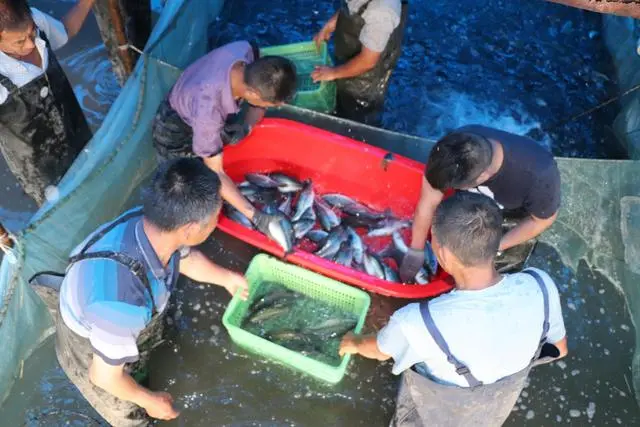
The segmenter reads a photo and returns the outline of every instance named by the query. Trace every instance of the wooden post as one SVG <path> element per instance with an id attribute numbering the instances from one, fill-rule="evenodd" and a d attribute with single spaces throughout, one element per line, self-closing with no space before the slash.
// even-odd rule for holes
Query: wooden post
<path id="1" fill-rule="evenodd" d="M 619 0 L 609 0 L 605 1 L 597 0 L 546 0 L 548 1 L 568 6 L 582 9 L 605 14 L 611 14 L 630 17 L 640 19 L 640 3 L 636 2 L 623 1 Z"/>
<path id="2" fill-rule="evenodd" d="M 132 45 L 142 50 L 149 36 L 151 28 L 151 12 L 149 0 L 97 0 L 93 7 L 99 29 L 114 71 L 120 84 L 123 85 L 132 71 L 139 55 L 125 46 Z"/>

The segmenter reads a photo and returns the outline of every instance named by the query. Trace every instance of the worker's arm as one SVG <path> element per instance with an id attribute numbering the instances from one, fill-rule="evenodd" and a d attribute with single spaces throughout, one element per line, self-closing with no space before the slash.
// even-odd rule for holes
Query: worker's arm
<path id="1" fill-rule="evenodd" d="M 583 0 L 546 0 L 551 2 L 604 14 L 611 14 L 631 17 L 636 19 L 640 19 L 640 3 L 631 1 L 627 2 L 623 1 L 605 1 Z"/>
<path id="2" fill-rule="evenodd" d="M 376 52 L 363 46 L 361 52 L 356 56 L 344 64 L 336 67 L 318 66 L 311 75 L 314 81 L 329 81 L 359 76 L 369 71 L 375 67 L 381 56 L 381 52 Z"/>
<path id="3" fill-rule="evenodd" d="M 358 354 L 366 358 L 378 360 L 382 361 L 387 360 L 392 357 L 382 352 L 378 346 L 376 334 L 362 335 L 356 335 L 350 332 L 343 337 L 341 342 L 339 352 L 340 356 L 347 354 Z"/>
<path id="4" fill-rule="evenodd" d="M 502 237 L 499 250 L 502 251 L 525 242 L 539 235 L 553 224 L 557 217 L 558 213 L 557 212 L 547 219 L 538 218 L 532 215 L 530 216 L 508 232 Z"/>
<path id="5" fill-rule="evenodd" d="M 64 16 L 63 21 L 69 39 L 73 38 L 81 29 L 95 1 L 96 0 L 78 0 L 75 6 Z"/>
<path id="6" fill-rule="evenodd" d="M 206 165 L 212 170 L 217 173 L 221 181 L 221 195 L 224 200 L 235 208 L 248 218 L 252 220 L 256 210 L 246 198 L 242 195 L 233 181 L 226 174 L 223 169 L 223 155 L 221 152 L 220 154 L 203 159 Z"/>
<path id="7" fill-rule="evenodd" d="M 314 36 L 313 40 L 318 50 L 320 49 L 322 43 L 328 41 L 331 37 L 336 28 L 339 12 L 336 12 L 327 22 L 319 32 Z"/>
<path id="8" fill-rule="evenodd" d="M 99 356 L 94 353 L 89 369 L 89 378 L 91 383 L 110 394 L 122 400 L 131 402 L 145 409 L 151 417 L 164 420 L 170 420 L 176 418 L 179 414 L 174 408 L 172 404 L 173 400 L 170 394 L 163 392 L 153 392 L 140 385 L 128 374 L 124 371 L 124 364 L 113 366 L 108 364 Z"/>
<path id="9" fill-rule="evenodd" d="M 241 275 L 219 266 L 214 263 L 201 252 L 195 249 L 191 249 L 189 255 L 180 261 L 180 272 L 195 281 L 203 283 L 211 283 L 219 285 L 225 288 L 232 296 L 239 292 L 242 299 L 246 299 L 248 295 L 248 284 L 244 276 Z"/>
<path id="10" fill-rule="evenodd" d="M 444 196 L 442 192 L 433 188 L 425 177 L 423 177 L 420 199 L 417 206 L 414 216 L 412 228 L 412 237 L 410 247 L 417 250 L 424 250 L 425 245 L 432 223 L 433 217 L 437 208 Z"/>

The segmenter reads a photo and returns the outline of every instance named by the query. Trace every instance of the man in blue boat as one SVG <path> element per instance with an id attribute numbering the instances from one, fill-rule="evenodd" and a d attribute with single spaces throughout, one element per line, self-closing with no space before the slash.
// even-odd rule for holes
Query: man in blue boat
<path id="1" fill-rule="evenodd" d="M 499 247 L 500 254 L 497 259 L 499 271 L 513 271 L 522 267 L 535 245 L 535 238 L 554 223 L 557 216 L 561 201 L 560 174 L 553 155 L 532 139 L 499 130 L 477 125 L 471 125 L 459 129 L 442 138 L 431 151 L 427 164 L 420 197 L 414 217 L 411 246 L 400 267 L 400 277 L 405 282 L 414 277 L 424 262 L 424 248 L 435 210 L 443 199 L 445 190 L 452 189 L 480 192 L 494 199 L 504 210 L 506 232 L 502 238 Z"/>
<path id="2" fill-rule="evenodd" d="M 337 98 L 336 113 L 341 117 L 376 126 L 381 124 L 381 117 L 384 106 L 384 99 L 388 88 L 389 80 L 400 56 L 405 24 L 407 19 L 407 2 L 402 0 L 344 0 L 341 7 L 314 38 L 317 45 L 330 39 L 333 33 L 335 48 L 335 55 L 339 65 L 335 67 L 317 67 L 312 74 L 313 81 L 337 81 Z"/>
<path id="3" fill-rule="evenodd" d="M 432 236 L 433 249 L 440 264 L 455 279 L 455 290 L 429 301 L 410 304 L 394 313 L 388 324 L 375 335 L 345 335 L 340 346 L 340 354 L 359 354 L 370 359 L 385 360 L 394 358 L 393 374 L 402 376 L 391 426 L 436 426 L 440 427 L 499 426 L 506 420 L 523 388 L 531 367 L 557 360 L 567 355 L 567 340 L 558 290 L 552 279 L 540 269 L 529 269 L 511 275 L 501 275 L 495 269 L 494 260 L 502 235 L 502 215 L 497 203 L 486 196 L 467 192 L 459 192 L 438 205 L 433 219 Z"/>
<path id="4" fill-rule="evenodd" d="M 259 49 L 246 41 L 238 41 L 215 49 L 188 67 L 179 78 L 171 90 L 168 97 L 160 106 L 153 125 L 153 141 L 160 159 L 180 157 L 199 157 L 210 168 L 219 174 L 222 183 L 221 192 L 222 198 L 251 220 L 262 233 L 270 236 L 269 225 L 277 223 L 278 217 L 266 214 L 256 209 L 242 195 L 223 169 L 223 145 L 228 144 L 237 144 L 250 133 L 253 126 L 264 116 L 265 108 L 282 105 L 294 97 L 296 89 L 296 73 L 294 64 L 286 58 L 275 56 L 259 57 Z M 250 105 L 243 122 L 227 124 L 228 118 L 239 112 L 242 100 Z"/>
<path id="5" fill-rule="evenodd" d="M 150 425 L 149 417 L 166 420 L 179 416 L 168 393 L 151 391 L 142 385 L 152 350 L 162 342 L 163 327 L 170 295 L 176 288 L 178 277 L 180 273 L 197 282 L 216 284 L 225 287 L 231 295 L 240 292 L 243 299 L 247 297 L 247 282 L 243 276 L 218 266 L 193 247 L 205 241 L 215 228 L 221 207 L 220 178 L 197 159 L 179 159 L 162 164 L 144 195 L 142 207 L 131 210 L 98 229 L 74 250 L 60 292 L 60 309 L 56 324 L 56 354 L 64 371 L 98 413 L 113 426 L 122 427 Z"/>
<path id="6" fill-rule="evenodd" d="M 69 82 L 54 53 L 64 45 L 79 32 L 95 0 L 79 0 L 61 22 L 34 8 L 30 8 L 25 0 L 0 0 L 0 149 L 10 169 L 25 192 L 39 204 L 45 202 L 45 189 L 51 185 L 56 185 L 92 136 L 91 132 Z"/>

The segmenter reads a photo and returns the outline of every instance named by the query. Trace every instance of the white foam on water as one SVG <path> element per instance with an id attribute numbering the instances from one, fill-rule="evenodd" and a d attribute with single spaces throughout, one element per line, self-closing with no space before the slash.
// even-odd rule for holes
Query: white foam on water
<path id="1" fill-rule="evenodd" d="M 536 413 L 532 410 L 528 410 L 525 417 L 528 420 L 530 420 L 534 418 L 535 414 Z"/>
<path id="2" fill-rule="evenodd" d="M 574 409 L 572 409 L 569 411 L 569 415 L 573 418 L 575 418 L 580 417 L 581 413 L 581 411 Z"/>
<path id="3" fill-rule="evenodd" d="M 596 410 L 596 404 L 593 402 L 589 402 L 586 413 L 590 421 L 591 420 L 592 420 L 595 414 Z"/>

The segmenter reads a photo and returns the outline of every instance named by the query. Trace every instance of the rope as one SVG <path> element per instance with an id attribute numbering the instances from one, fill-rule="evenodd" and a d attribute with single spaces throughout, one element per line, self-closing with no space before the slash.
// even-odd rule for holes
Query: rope
<path id="1" fill-rule="evenodd" d="M 158 59 L 146 53 L 140 49 L 133 45 L 129 44 L 125 44 L 125 45 L 118 46 L 119 51 L 120 50 L 125 50 L 129 49 L 137 53 L 142 56 L 146 56 L 148 58 L 152 59 L 158 63 L 162 65 L 166 66 L 174 70 L 181 71 L 182 71 L 182 69 L 164 61 Z"/>

